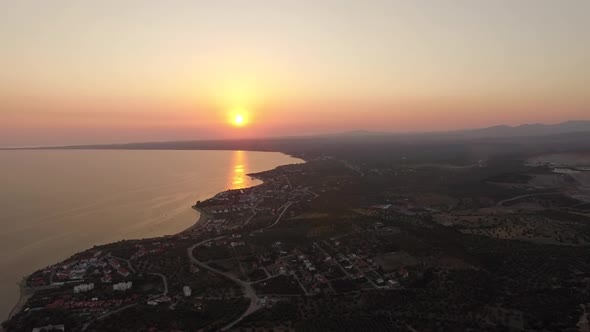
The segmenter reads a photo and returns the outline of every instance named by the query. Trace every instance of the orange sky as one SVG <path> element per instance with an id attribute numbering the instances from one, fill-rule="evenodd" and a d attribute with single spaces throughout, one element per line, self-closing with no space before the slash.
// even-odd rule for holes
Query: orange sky
<path id="1" fill-rule="evenodd" d="M 24 1 L 0 4 L 0 67 L 0 146 L 80 144 L 159 140 L 254 137 L 307 134 L 364 129 L 387 131 L 427 131 L 537 122 L 552 123 L 575 119 L 590 119 L 590 43 L 581 42 L 590 39 L 590 2 L 583 0 L 457 1 L 329 0 L 319 2 L 243 0 L 147 2 L 127 1 L 76 2 L 59 0 L 50 2 Z M 227 119 L 238 109 L 247 114 L 248 124 L 236 129 Z"/>

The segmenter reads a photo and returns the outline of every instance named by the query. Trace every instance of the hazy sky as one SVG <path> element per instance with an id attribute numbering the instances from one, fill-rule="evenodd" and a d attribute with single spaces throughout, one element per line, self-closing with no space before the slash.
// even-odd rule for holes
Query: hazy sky
<path id="1" fill-rule="evenodd" d="M 314 0 L 174 1 L 48 1 L 0 0 L 0 146 L 86 143 L 178 139 L 267 136 L 361 129 L 401 131 L 450 129 L 536 122 L 556 122 L 572 119 L 590 119 L 590 0 L 548 0 L 348 1 Z M 228 115 L 239 108 L 248 114 L 248 125 L 237 129 L 228 124 Z"/>

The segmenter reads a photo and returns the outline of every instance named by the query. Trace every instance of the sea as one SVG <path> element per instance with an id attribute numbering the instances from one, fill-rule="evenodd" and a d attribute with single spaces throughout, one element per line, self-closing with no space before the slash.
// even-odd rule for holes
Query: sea
<path id="1" fill-rule="evenodd" d="M 39 269 L 58 262 L 92 246 L 127 239 L 147 238 L 175 234 L 193 225 L 200 215 L 190 207 L 198 200 L 203 200 L 225 190 L 242 188 L 260 184 L 259 180 L 251 178 L 246 174 L 272 169 L 281 165 L 300 163 L 304 161 L 281 153 L 267 152 L 223 151 L 65 150 L 0 150 L 0 272 L 0 321 L 7 317 L 19 298 L 19 283 L 23 277 Z"/>

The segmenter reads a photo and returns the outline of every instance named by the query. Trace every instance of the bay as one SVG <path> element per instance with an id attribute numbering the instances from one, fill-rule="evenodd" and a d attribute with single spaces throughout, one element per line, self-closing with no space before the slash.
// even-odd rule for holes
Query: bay
<path id="1" fill-rule="evenodd" d="M 15 150 L 0 152 L 0 271 L 0 316 L 6 318 L 19 298 L 18 282 L 25 276 L 36 270 L 55 263 L 91 246 L 127 239 L 148 238 L 178 233 L 194 224 L 200 215 L 190 207 L 198 200 L 203 200 L 223 190 L 247 187 L 259 184 L 258 180 L 250 178 L 247 174 L 272 169 L 278 166 L 303 161 L 280 153 L 233 151 L 148 151 L 126 150 Z"/>

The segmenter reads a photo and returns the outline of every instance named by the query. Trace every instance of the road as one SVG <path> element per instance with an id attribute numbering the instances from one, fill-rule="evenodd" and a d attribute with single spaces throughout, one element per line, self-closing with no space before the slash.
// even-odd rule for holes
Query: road
<path id="1" fill-rule="evenodd" d="M 228 237 L 229 236 L 221 236 L 204 240 L 191 246 L 187 250 L 187 254 L 191 262 L 199 267 L 222 276 L 232 281 L 240 286 L 244 292 L 244 297 L 250 299 L 250 304 L 246 311 L 238 318 L 221 329 L 223 331 L 230 329 L 242 320 L 262 307 L 259 303 L 259 299 L 254 289 L 249 282 L 244 281 L 227 272 L 221 271 L 210 266 L 205 263 L 198 260 L 194 257 L 193 252 L 195 248 L 208 242 Z M 278 223 L 289 208 L 294 202 L 290 201 L 283 205 L 283 209 L 274 222 L 265 228 L 270 228 L 274 226 Z M 247 225 L 256 213 L 256 208 L 260 202 L 260 200 L 253 208 L 253 215 L 247 219 L 244 225 Z M 317 194 L 313 193 L 312 194 L 317 196 Z"/>
<path id="2" fill-rule="evenodd" d="M 294 275 L 293 273 L 293 276 L 296 280 L 298 283 L 300 287 L 304 292 L 307 297 L 309 294 L 307 290 L 303 285 L 300 280 L 295 273 Z"/>
<path id="3" fill-rule="evenodd" d="M 350 278 L 352 277 L 350 273 L 345 269 L 335 257 L 332 257 L 334 262 L 338 265 L 343 273 Z M 336 252 L 338 251 L 333 247 L 326 241 L 321 241 L 328 246 L 333 250 Z M 319 248 L 328 256 L 331 256 L 319 245 L 315 245 Z"/>
<path id="4" fill-rule="evenodd" d="M 360 169 L 360 167 L 353 166 L 352 164 L 347 161 L 342 160 L 341 162 L 345 165 L 344 166 L 348 168 L 353 171 L 358 172 L 361 177 L 363 177 L 365 176 L 364 172 Z"/>
<path id="5" fill-rule="evenodd" d="M 191 262 L 200 267 L 209 271 L 220 275 L 232 281 L 237 284 L 243 289 L 244 293 L 244 297 L 250 299 L 250 303 L 248 308 L 239 318 L 220 329 L 224 331 L 229 329 L 246 317 L 261 308 L 259 304 L 259 300 L 254 289 L 249 283 L 239 279 L 227 272 L 223 272 L 208 265 L 196 259 L 193 255 L 194 249 L 200 245 L 216 239 L 223 238 L 227 236 L 224 236 L 219 237 L 202 241 L 188 248 L 187 251 L 188 256 Z"/>
<path id="6" fill-rule="evenodd" d="M 101 320 L 118 313 L 133 307 L 139 304 L 139 302 L 135 302 L 109 312 L 90 321 L 84 324 L 81 331 L 85 331 L 90 325 L 96 321 Z M 150 297 L 151 298 L 156 298 L 160 296 L 164 296 L 168 294 L 168 287 L 167 280 L 166 276 L 160 273 L 150 273 L 148 274 L 155 275 L 156 275 L 162 278 L 164 286 L 164 289 L 162 294 Z"/>
<path id="7" fill-rule="evenodd" d="M 130 270 L 134 273 L 136 273 L 136 272 L 131 263 L 130 260 L 115 256 L 113 256 L 110 252 L 108 256 L 112 257 L 118 260 L 124 261 L 128 266 Z"/>
<path id="8" fill-rule="evenodd" d="M 245 222 L 243 226 L 247 226 L 250 222 L 257 214 L 256 207 L 257 209 L 258 205 L 262 202 L 262 199 L 259 199 L 256 203 L 252 208 L 252 214 Z"/>
<path id="9" fill-rule="evenodd" d="M 502 207 L 504 207 L 504 204 L 511 201 L 516 200 L 523 198 L 538 196 L 551 195 L 560 194 L 564 194 L 561 192 L 550 192 L 552 193 L 548 193 L 530 194 L 522 195 L 508 199 L 501 201 L 497 203 L 497 206 Z"/>
<path id="10" fill-rule="evenodd" d="M 221 271 L 206 264 L 196 259 L 193 254 L 194 249 L 206 243 L 228 237 L 229 236 L 225 235 L 204 240 L 193 245 L 187 248 L 187 254 L 191 263 L 196 265 L 201 268 L 222 276 L 239 285 L 244 293 L 244 297 L 251 301 L 246 311 L 240 317 L 220 329 L 223 331 L 230 329 L 246 317 L 263 307 L 258 303 L 260 302 L 255 290 L 249 282 L 244 281 L 229 273 Z M 282 210 L 273 223 L 265 228 L 270 228 L 276 225 L 282 218 L 289 208 L 294 202 L 289 201 L 282 206 Z M 91 321 L 84 325 L 83 330 L 86 330 L 91 323 L 99 319 L 103 319 L 111 315 L 129 308 L 137 304 L 135 303 L 123 307 L 119 309 L 101 316 L 96 319 Z M 149 273 L 161 277 L 164 285 L 163 294 L 158 296 L 168 295 L 168 285 L 166 276 L 160 273 Z M 260 202 L 259 200 L 252 208 L 252 215 L 245 221 L 244 226 L 248 224 L 252 218 L 256 215 L 256 209 Z M 127 260 L 118 257 L 114 257 L 126 262 L 129 267 L 133 270 L 131 263 Z M 317 198 L 318 195 L 305 188 L 305 192 L 312 194 Z M 291 184 L 287 178 L 290 187 L 292 188 Z M 304 287 L 301 288 L 307 293 Z"/>
<path id="11" fill-rule="evenodd" d="M 160 273 L 150 273 L 148 274 L 155 275 L 156 275 L 162 278 L 164 286 L 164 290 L 162 294 L 164 296 L 168 294 L 168 285 L 166 276 Z"/>
<path id="12" fill-rule="evenodd" d="M 284 214 L 287 210 L 293 203 L 294 202 L 287 202 L 284 206 L 283 210 L 282 211 L 277 218 L 274 223 L 270 225 L 265 228 L 270 228 L 276 225 L 280 220 L 283 216 Z"/>
<path id="13" fill-rule="evenodd" d="M 316 193 L 312 191 L 307 187 L 303 189 L 304 192 L 314 195 L 314 198 L 317 198 L 319 195 Z"/>

